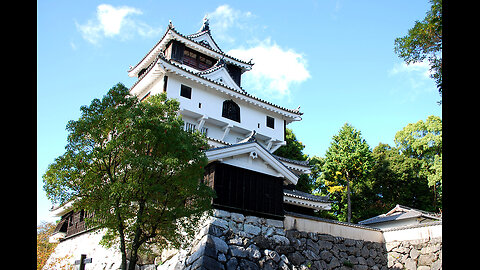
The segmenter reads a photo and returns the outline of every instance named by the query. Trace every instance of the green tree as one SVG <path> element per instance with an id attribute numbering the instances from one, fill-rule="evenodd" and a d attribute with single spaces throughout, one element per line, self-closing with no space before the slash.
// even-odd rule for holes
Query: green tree
<path id="1" fill-rule="evenodd" d="M 297 139 L 296 136 L 291 129 L 287 128 L 285 132 L 286 132 L 286 145 L 282 146 L 275 151 L 275 155 L 291 159 L 296 160 L 304 161 L 308 159 L 308 155 L 304 154 L 303 150 L 305 147 L 302 142 Z M 297 183 L 295 187 L 296 190 L 302 191 L 307 193 L 311 193 L 313 188 L 313 183 L 312 179 L 309 175 L 303 174 L 300 175 Z"/>
<path id="2" fill-rule="evenodd" d="M 442 191 L 442 121 L 440 117 L 431 115 L 425 121 L 421 120 L 415 123 L 411 123 L 395 134 L 395 142 L 401 153 L 407 157 L 414 158 L 420 162 L 420 174 L 427 179 L 429 185 L 433 190 L 435 197 L 433 204 L 436 208 L 441 203 Z"/>
<path id="3" fill-rule="evenodd" d="M 285 138 L 286 142 L 286 145 L 282 146 L 276 150 L 274 154 L 283 157 L 291 159 L 303 161 L 307 160 L 308 156 L 302 152 L 305 147 L 302 142 L 297 140 L 296 136 L 291 129 L 287 128 L 286 129 L 286 134 Z"/>
<path id="4" fill-rule="evenodd" d="M 427 178 L 421 174 L 421 169 L 422 165 L 420 160 L 403 155 L 397 148 L 393 148 L 389 145 L 380 143 L 373 151 L 375 161 L 371 178 L 374 182 L 372 187 L 372 191 L 377 197 L 371 201 L 376 201 L 377 209 L 372 208 L 370 217 L 376 215 L 381 214 L 399 204 L 427 211 L 435 211 L 432 204 L 435 195 L 428 185 Z"/>
<path id="5" fill-rule="evenodd" d="M 325 162 L 322 169 L 323 173 L 324 184 L 327 188 L 328 193 L 338 202 L 331 207 L 336 211 L 337 217 L 341 220 L 345 220 L 345 213 L 344 209 L 345 199 L 347 204 L 347 210 L 346 221 L 351 222 L 352 213 L 351 204 L 351 194 L 366 178 L 371 171 L 373 164 L 373 160 L 372 153 L 367 143 L 361 136 L 361 132 L 357 130 L 347 123 L 340 129 L 338 135 L 334 135 L 330 146 L 326 153 Z"/>
<path id="6" fill-rule="evenodd" d="M 68 134 L 66 151 L 51 164 L 43 177 L 45 194 L 54 202 L 62 204 L 72 200 L 75 211 L 82 209 L 94 214 L 93 218 L 86 219 L 87 226 L 105 228 L 106 232 L 102 239 L 101 244 L 106 246 L 119 245 L 122 256 L 122 270 L 127 268 L 127 251 L 129 251 L 129 269 L 134 269 L 139 252 L 147 252 L 150 243 L 155 243 L 156 248 L 179 247 L 187 243 L 184 233 L 191 238 L 201 216 L 210 206 L 210 202 L 214 192 L 202 183 L 204 167 L 207 163 L 207 158 L 202 150 L 207 148 L 206 139 L 197 132 L 191 133 L 183 130 L 183 122 L 178 113 L 179 101 L 166 99 L 166 94 L 154 95 L 142 102 L 135 97 L 129 95 L 129 91 L 124 85 L 119 83 L 110 89 L 102 99 L 94 99 L 89 106 L 81 106 L 81 117 L 76 121 L 69 121 L 67 125 Z"/>
<path id="7" fill-rule="evenodd" d="M 395 39 L 395 43 L 394 52 L 408 64 L 412 63 L 421 62 L 426 58 L 428 59 L 430 67 L 431 78 L 435 80 L 440 96 L 442 95 L 442 0 L 430 0 L 431 7 L 423 21 L 416 21 L 414 27 L 408 30 L 408 34 L 403 37 Z"/>

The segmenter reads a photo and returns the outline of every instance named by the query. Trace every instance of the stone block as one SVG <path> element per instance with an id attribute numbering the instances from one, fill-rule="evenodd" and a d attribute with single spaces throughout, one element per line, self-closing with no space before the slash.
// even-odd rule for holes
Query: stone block
<path id="1" fill-rule="evenodd" d="M 236 245 L 240 246 L 243 245 L 243 241 L 241 237 L 238 236 L 234 236 L 234 237 L 228 240 L 227 243 L 230 245 Z"/>
<path id="2" fill-rule="evenodd" d="M 245 223 L 248 224 L 252 224 L 256 226 L 261 226 L 261 218 L 254 216 L 247 216 L 245 219 Z"/>
<path id="3" fill-rule="evenodd" d="M 287 263 L 283 261 L 280 261 L 278 268 L 278 269 L 285 270 L 290 270 L 290 268 L 289 268 Z M 318 269 L 320 269 L 319 267 Z"/>
<path id="4" fill-rule="evenodd" d="M 319 270 L 327 269 L 327 263 L 325 261 L 319 260 L 321 261 L 315 261 L 313 264 L 314 267 Z"/>
<path id="5" fill-rule="evenodd" d="M 333 257 L 329 264 L 327 266 L 328 269 L 333 269 L 340 266 L 341 265 L 339 260 L 335 257 Z"/>
<path id="6" fill-rule="evenodd" d="M 290 245 L 290 243 L 289 239 L 284 236 L 279 235 L 275 235 L 271 238 L 273 239 L 275 243 L 283 245 Z"/>
<path id="7" fill-rule="evenodd" d="M 411 258 L 413 259 L 417 259 L 420 254 L 417 249 L 413 248 L 410 252 L 410 254 L 409 252 Z"/>
<path id="8" fill-rule="evenodd" d="M 362 257 L 357 257 L 357 260 L 358 264 L 362 265 L 366 265 L 367 264 L 366 260 Z"/>
<path id="9" fill-rule="evenodd" d="M 227 261 L 226 268 L 228 270 L 236 270 L 237 266 L 238 266 L 238 262 L 237 258 L 233 257 L 232 256 L 228 262 Z"/>
<path id="10" fill-rule="evenodd" d="M 307 259 L 310 260 L 319 260 L 320 258 L 320 256 L 319 255 L 314 253 L 310 250 L 307 249 L 302 252 Z"/>
<path id="11" fill-rule="evenodd" d="M 433 262 L 431 266 L 431 270 L 437 270 L 442 269 L 442 261 L 440 260 L 436 260 L 438 261 Z"/>
<path id="12" fill-rule="evenodd" d="M 368 266 L 373 267 L 371 266 L 375 265 L 375 262 L 374 261 L 371 257 L 366 260 Z"/>
<path id="13" fill-rule="evenodd" d="M 430 266 L 433 262 L 435 258 L 433 254 L 421 254 L 418 258 L 418 265 L 422 266 Z"/>
<path id="14" fill-rule="evenodd" d="M 294 251 L 296 252 L 287 255 L 287 257 L 291 263 L 298 266 L 299 265 L 306 261 L 305 260 L 304 256 L 297 251 Z"/>
<path id="15" fill-rule="evenodd" d="M 400 242 L 397 241 L 393 242 L 388 242 L 385 244 L 387 252 L 389 252 L 393 250 L 393 249 L 397 247 L 402 243 Z"/>
<path id="16" fill-rule="evenodd" d="M 246 249 L 249 258 L 252 260 L 259 260 L 257 259 L 261 258 L 261 253 L 259 249 L 256 245 L 252 244 Z"/>
<path id="17" fill-rule="evenodd" d="M 374 249 L 370 249 L 369 254 L 371 258 L 375 258 L 377 255 L 377 251 Z"/>
<path id="18" fill-rule="evenodd" d="M 226 259 L 225 254 L 220 253 L 217 258 L 218 261 L 221 262 L 226 262 Z"/>
<path id="19" fill-rule="evenodd" d="M 370 253 L 367 247 L 365 246 L 364 245 L 361 251 L 361 253 L 362 257 L 367 258 L 368 258 L 368 257 Z"/>
<path id="20" fill-rule="evenodd" d="M 406 269 L 407 270 L 415 270 L 417 268 L 416 261 L 414 259 L 410 258 L 409 258 L 405 261 L 404 265 Z"/>
<path id="21" fill-rule="evenodd" d="M 261 249 L 272 249 L 272 247 L 271 243 L 268 239 L 261 235 L 255 236 L 257 237 L 252 238 L 252 242 Z"/>
<path id="22" fill-rule="evenodd" d="M 307 239 L 306 242 L 307 249 L 308 249 L 312 251 L 316 254 L 319 254 L 320 252 L 320 248 L 319 244 L 318 244 L 312 240 L 311 239 Z M 321 241 L 324 242 L 326 241 Z"/>
<path id="23" fill-rule="evenodd" d="M 261 230 L 261 228 L 257 226 L 250 224 L 245 224 L 244 226 L 244 230 L 247 234 L 258 235 L 260 234 Z"/>
<path id="24" fill-rule="evenodd" d="M 214 209 L 214 215 L 215 217 L 224 218 L 229 218 L 231 215 L 231 213 L 227 211 L 216 209 Z"/>
<path id="25" fill-rule="evenodd" d="M 223 235 L 224 233 L 223 234 L 223 229 L 220 227 L 215 225 L 212 225 L 208 226 L 208 234 L 219 237 Z"/>
<path id="26" fill-rule="evenodd" d="M 214 218 L 211 224 L 212 224 L 221 228 L 225 230 L 229 229 L 229 225 L 227 221 L 220 218 Z"/>
<path id="27" fill-rule="evenodd" d="M 324 250 L 325 249 L 329 250 L 332 249 L 333 244 L 331 242 L 327 241 L 320 240 L 316 243 L 318 243 L 320 249 Z"/>
<path id="28" fill-rule="evenodd" d="M 267 249 L 263 251 L 265 255 L 267 260 L 272 260 L 278 263 L 280 261 L 280 257 L 278 253 L 277 252 L 272 250 Z"/>
<path id="29" fill-rule="evenodd" d="M 247 253 L 246 249 L 242 246 L 231 245 L 230 248 L 230 250 L 231 256 L 243 258 L 247 257 Z"/>
<path id="30" fill-rule="evenodd" d="M 319 240 L 328 241 L 333 242 L 334 241 L 334 237 L 332 235 L 324 234 L 316 234 L 319 236 L 317 236 Z"/>
<path id="31" fill-rule="evenodd" d="M 354 246 L 355 244 L 355 240 L 351 239 L 345 239 L 344 243 L 346 247 L 347 245 L 347 247 L 350 246 Z"/>
<path id="32" fill-rule="evenodd" d="M 286 254 L 291 253 L 295 251 L 295 249 L 294 247 L 290 245 L 288 246 L 283 245 L 279 245 L 275 247 L 275 251 L 280 254 Z"/>
<path id="33" fill-rule="evenodd" d="M 269 261 L 264 262 L 262 266 L 262 270 L 273 270 L 277 269 L 276 263 L 271 260 L 267 260 Z"/>
<path id="34" fill-rule="evenodd" d="M 209 239 L 211 239 L 212 240 L 214 245 L 217 252 L 226 253 L 227 253 L 228 247 L 228 245 L 221 239 L 215 236 L 211 236 L 210 234 Z"/>
<path id="35" fill-rule="evenodd" d="M 235 221 L 236 222 L 240 223 L 244 222 L 245 218 L 243 214 L 237 213 L 231 213 L 231 217 L 230 215 L 231 220 Z"/>
<path id="36" fill-rule="evenodd" d="M 310 232 L 308 233 L 308 237 L 314 241 L 318 241 L 318 237 L 316 233 Z"/>
<path id="37" fill-rule="evenodd" d="M 284 227 L 283 222 L 282 220 L 276 220 L 270 219 L 266 219 L 266 225 L 269 226 L 278 228 L 282 228 Z"/>
<path id="38" fill-rule="evenodd" d="M 326 261 L 327 263 L 330 262 L 333 257 L 333 255 L 330 251 L 326 250 L 324 250 L 320 252 L 320 257 L 321 259 Z"/>
<path id="39" fill-rule="evenodd" d="M 223 265 L 221 263 L 214 259 L 207 256 L 203 256 L 197 260 L 192 264 L 191 269 L 196 269 L 201 268 L 199 269 L 218 270 L 225 269 Z"/>
<path id="40" fill-rule="evenodd" d="M 250 261 L 245 259 L 241 259 L 239 265 L 240 269 L 251 270 L 260 270 L 260 269 L 256 263 Z"/>

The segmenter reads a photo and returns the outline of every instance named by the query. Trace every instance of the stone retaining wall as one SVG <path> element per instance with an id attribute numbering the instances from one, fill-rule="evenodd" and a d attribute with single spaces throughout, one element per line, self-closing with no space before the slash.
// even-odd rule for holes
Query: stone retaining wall
<path id="1" fill-rule="evenodd" d="M 216 210 L 213 218 L 206 223 L 192 249 L 183 256 L 184 260 L 178 258 L 172 258 L 175 263 L 167 261 L 156 269 L 225 269 L 229 270 L 242 269 L 354 269 L 387 269 L 387 261 L 385 247 L 382 243 L 338 237 L 326 234 L 291 230 L 284 230 L 283 221 L 274 220 Z"/>
<path id="2" fill-rule="evenodd" d="M 387 242 L 386 245 L 388 265 L 389 269 L 405 269 L 410 270 L 414 269 L 427 270 L 435 270 L 442 269 L 442 238 L 434 238 L 436 239 L 422 240 L 400 241 Z"/>
<path id="3" fill-rule="evenodd" d="M 219 210 L 213 210 L 213 216 L 205 216 L 191 245 L 185 250 L 166 250 L 158 257 L 139 257 L 137 270 L 150 270 L 185 269 L 189 270 L 204 269 L 225 269 L 229 270 L 248 269 L 281 269 L 285 270 L 308 269 L 407 269 L 442 269 L 442 241 L 440 228 L 440 237 L 416 240 L 398 240 L 410 235 L 406 229 L 400 233 L 396 229 L 390 237 L 387 231 L 383 233 L 387 242 L 379 241 L 376 233 L 383 232 L 355 225 L 332 221 L 310 219 L 318 224 L 318 228 L 309 223 L 302 224 L 291 220 L 286 222 Z M 101 237 L 101 233 L 88 232 L 64 241 L 59 244 L 52 258 L 69 254 L 74 255 L 67 263 L 73 265 L 73 261 L 80 252 L 92 258 L 96 267 L 90 269 L 118 269 L 120 261 L 119 251 L 113 248 L 108 251 L 97 244 Z M 408 228 L 408 230 L 422 230 L 420 235 L 431 237 L 438 233 L 423 233 L 426 229 L 423 224 L 420 228 Z M 301 218 L 300 223 L 308 218 L 290 216 L 290 218 Z M 311 231 L 296 230 L 304 227 Z M 368 233 L 357 232 L 363 229 Z"/>

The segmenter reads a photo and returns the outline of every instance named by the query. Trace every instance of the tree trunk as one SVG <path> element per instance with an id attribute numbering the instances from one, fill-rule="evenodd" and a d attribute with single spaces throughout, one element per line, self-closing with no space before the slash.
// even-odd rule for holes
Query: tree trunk
<path id="1" fill-rule="evenodd" d="M 116 212 L 116 216 L 118 224 L 117 230 L 118 230 L 120 241 L 120 250 L 122 255 L 121 270 L 126 270 L 127 268 L 126 250 L 125 239 L 123 221 L 118 209 L 119 207 L 119 201 L 117 198 L 116 203 L 116 208 L 117 206 Z"/>
<path id="2" fill-rule="evenodd" d="M 351 197 L 350 184 L 350 180 L 348 176 L 348 171 L 347 174 L 347 222 L 350 223 L 351 221 Z"/>
<path id="3" fill-rule="evenodd" d="M 145 203 L 142 199 L 139 203 L 139 209 L 137 213 L 136 224 L 136 228 L 134 238 L 132 244 L 132 249 L 130 253 L 130 260 L 128 269 L 131 270 L 135 270 L 135 266 L 138 258 L 138 250 L 143 242 L 140 238 L 141 238 L 142 232 L 141 226 L 142 222 Z"/>

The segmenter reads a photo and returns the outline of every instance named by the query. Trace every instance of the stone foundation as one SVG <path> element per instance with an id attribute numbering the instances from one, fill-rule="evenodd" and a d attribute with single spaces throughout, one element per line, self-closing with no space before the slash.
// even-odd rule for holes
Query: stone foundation
<path id="1" fill-rule="evenodd" d="M 442 269 L 442 238 L 437 238 L 435 239 L 426 240 L 396 241 L 386 243 L 386 249 L 388 253 L 387 259 L 389 268 L 400 269 L 405 269 L 409 270 L 413 269 L 430 270 L 428 269 L 435 270 Z"/>
<path id="2" fill-rule="evenodd" d="M 441 237 L 416 240 L 410 239 L 395 240 L 395 238 L 413 235 L 409 230 L 423 230 L 421 235 L 439 235 L 437 234 L 424 234 L 426 227 L 390 232 L 383 232 L 385 239 L 390 239 L 386 243 L 377 236 L 382 236 L 382 231 L 351 224 L 312 218 L 310 223 L 306 223 L 306 217 L 288 216 L 288 225 L 286 230 L 284 221 L 257 217 L 219 210 L 213 210 L 213 216 L 205 216 L 192 243 L 188 248 L 180 250 L 164 250 L 160 256 L 147 258 L 140 256 L 136 270 L 199 269 L 225 269 L 229 270 L 252 269 L 281 269 L 285 270 L 310 269 L 442 269 L 442 246 Z M 93 264 L 86 269 L 117 269 L 120 265 L 120 254 L 118 250 L 106 249 L 98 245 L 101 235 L 89 232 L 61 242 L 52 257 L 73 254 L 70 264 L 82 253 L 93 258 Z M 304 227 L 309 229 L 309 232 L 296 230 Z"/>
<path id="3" fill-rule="evenodd" d="M 174 257 L 175 264 L 167 261 L 156 269 L 225 269 L 230 270 L 243 269 L 387 269 L 387 263 L 386 252 L 383 244 L 369 241 L 356 240 L 319 233 L 310 233 L 293 230 L 284 230 L 283 221 L 274 220 L 216 210 L 213 218 L 202 229 L 199 238 L 190 252 L 186 253 L 183 262 Z"/>

